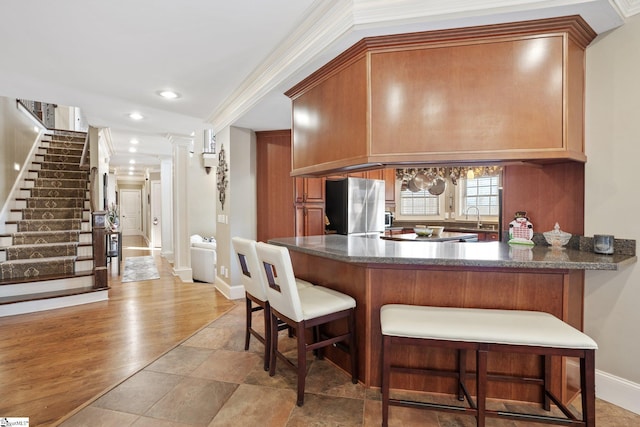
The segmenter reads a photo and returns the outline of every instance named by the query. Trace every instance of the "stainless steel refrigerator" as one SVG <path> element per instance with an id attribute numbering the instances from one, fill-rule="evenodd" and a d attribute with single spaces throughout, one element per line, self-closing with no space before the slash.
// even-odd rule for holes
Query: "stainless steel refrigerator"
<path id="1" fill-rule="evenodd" d="M 328 221 L 327 230 L 332 230 L 339 234 L 358 234 L 379 233 L 384 231 L 385 193 L 385 181 L 359 178 L 345 178 L 340 180 L 326 179 L 326 199 L 325 210 Z"/>

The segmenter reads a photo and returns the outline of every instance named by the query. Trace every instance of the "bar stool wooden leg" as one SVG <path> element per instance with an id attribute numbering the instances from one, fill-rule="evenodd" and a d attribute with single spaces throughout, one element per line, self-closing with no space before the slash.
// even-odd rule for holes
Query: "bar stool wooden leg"
<path id="1" fill-rule="evenodd" d="M 271 331 L 270 324 L 271 312 L 270 307 L 267 301 L 263 310 L 264 314 L 264 328 L 265 342 L 264 361 L 264 365 L 263 367 L 264 371 L 268 371 L 271 360 L 270 356 L 271 346 L 271 341 L 273 336 Z"/>
<path id="2" fill-rule="evenodd" d="M 389 356 L 391 349 L 391 339 L 387 336 L 383 334 L 383 345 L 381 357 L 382 370 L 381 375 L 382 407 L 382 427 L 388 427 L 390 382 L 390 367 L 389 362 L 385 359 Z"/>
<path id="3" fill-rule="evenodd" d="M 304 323 L 301 322 L 296 325 L 297 347 L 297 388 L 298 386 L 297 395 L 297 406 L 302 406 L 304 401 L 304 396 L 306 373 L 306 355 L 305 330 Z"/>
<path id="4" fill-rule="evenodd" d="M 348 343 L 350 351 L 351 365 L 352 383 L 357 385 L 358 380 L 357 345 L 355 335 L 356 322 L 355 317 L 355 310 L 352 309 L 349 316 L 349 331 L 350 337 Z"/>
<path id="5" fill-rule="evenodd" d="M 550 392 L 549 388 L 551 383 L 551 356 L 547 355 L 542 356 L 542 361 L 544 372 L 544 382 L 542 391 L 543 393 L 543 409 L 547 411 L 551 410 L 551 401 L 549 397 L 549 392 Z"/>
<path id="6" fill-rule="evenodd" d="M 245 340 L 245 345 L 244 349 L 245 351 L 249 350 L 250 334 L 250 330 L 252 326 L 252 301 L 247 297 L 245 297 L 246 313 L 246 317 Z"/>
<path id="7" fill-rule="evenodd" d="M 595 427 L 595 362 L 595 350 L 586 350 L 583 358 L 580 359 L 581 382 L 582 394 L 582 403 L 583 419 L 585 422 L 586 427 Z"/>
<path id="8" fill-rule="evenodd" d="M 486 398 L 487 392 L 486 388 L 487 380 L 487 350 L 478 349 L 476 355 L 476 362 L 477 394 L 477 427 L 485 427 L 485 422 Z"/>
<path id="9" fill-rule="evenodd" d="M 466 384 L 466 365 L 467 351 L 463 349 L 457 350 L 458 362 L 458 401 L 464 401 L 465 399 L 464 389 L 463 385 Z"/>

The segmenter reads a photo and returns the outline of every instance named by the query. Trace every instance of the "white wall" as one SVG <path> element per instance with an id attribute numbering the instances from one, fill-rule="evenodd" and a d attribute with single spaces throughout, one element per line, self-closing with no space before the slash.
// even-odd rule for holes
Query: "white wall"
<path id="1" fill-rule="evenodd" d="M 586 125 L 586 150 L 585 235 L 612 234 L 620 238 L 640 240 L 640 226 L 635 222 L 640 211 L 640 175 L 640 87 L 640 14 L 629 19 L 624 26 L 599 37 L 587 48 Z M 640 266 L 636 263 L 617 272 L 587 272 L 585 294 L 585 331 L 598 342 L 599 348 L 596 357 L 598 396 L 640 414 Z"/>
<path id="2" fill-rule="evenodd" d="M 204 169 L 202 157 L 203 135 L 203 130 L 195 133 L 194 142 L 194 153 L 190 159 L 189 178 L 189 198 L 190 202 L 189 213 L 189 235 L 198 234 L 204 237 L 214 237 L 216 234 L 216 201 L 217 197 L 216 184 L 216 168 L 212 168 L 208 175 Z"/>
<path id="3" fill-rule="evenodd" d="M 226 191 L 226 200 L 223 208 L 217 199 L 217 215 L 222 221 L 217 223 L 217 269 L 216 286 L 226 297 L 234 299 L 244 297 L 244 289 L 240 282 L 240 272 L 236 256 L 231 244 L 231 237 L 240 236 L 255 239 L 257 222 L 256 187 L 256 142 L 255 133 L 247 129 L 232 127 L 227 127 L 216 134 L 216 142 L 219 147 L 224 147 L 227 162 L 229 166 L 228 177 L 229 184 Z"/>

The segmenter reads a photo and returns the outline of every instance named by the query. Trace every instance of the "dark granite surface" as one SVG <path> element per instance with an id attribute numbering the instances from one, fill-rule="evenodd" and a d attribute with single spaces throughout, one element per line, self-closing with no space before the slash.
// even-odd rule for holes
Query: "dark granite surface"
<path id="1" fill-rule="evenodd" d="M 617 270 L 623 266 L 637 262 L 636 255 L 615 254 L 611 255 L 602 255 L 570 248 L 561 250 L 552 249 L 547 246 L 538 245 L 531 247 L 511 246 L 507 243 L 497 242 L 401 242 L 382 239 L 378 236 L 366 236 L 323 235 L 319 236 L 280 238 L 270 240 L 271 243 L 287 247 L 292 250 L 340 261 L 356 263 L 440 266 L 552 269 L 605 270 Z"/>

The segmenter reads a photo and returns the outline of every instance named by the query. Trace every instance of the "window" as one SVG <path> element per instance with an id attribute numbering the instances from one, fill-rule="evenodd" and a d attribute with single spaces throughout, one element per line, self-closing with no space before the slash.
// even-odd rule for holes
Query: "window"
<path id="1" fill-rule="evenodd" d="M 427 190 L 423 190 L 416 192 L 407 189 L 400 191 L 400 204 L 397 211 L 400 217 L 412 217 L 414 220 L 416 217 L 425 218 L 430 218 L 434 219 L 444 217 L 442 206 L 442 197 L 430 194 Z"/>
<path id="2" fill-rule="evenodd" d="M 458 215 L 465 215 L 470 207 L 477 207 L 480 216 L 499 216 L 499 199 L 498 195 L 499 181 L 499 176 L 493 177 L 482 177 L 471 179 L 462 179 L 458 182 L 459 192 L 459 208 Z M 475 208 L 471 210 L 475 214 Z"/>

